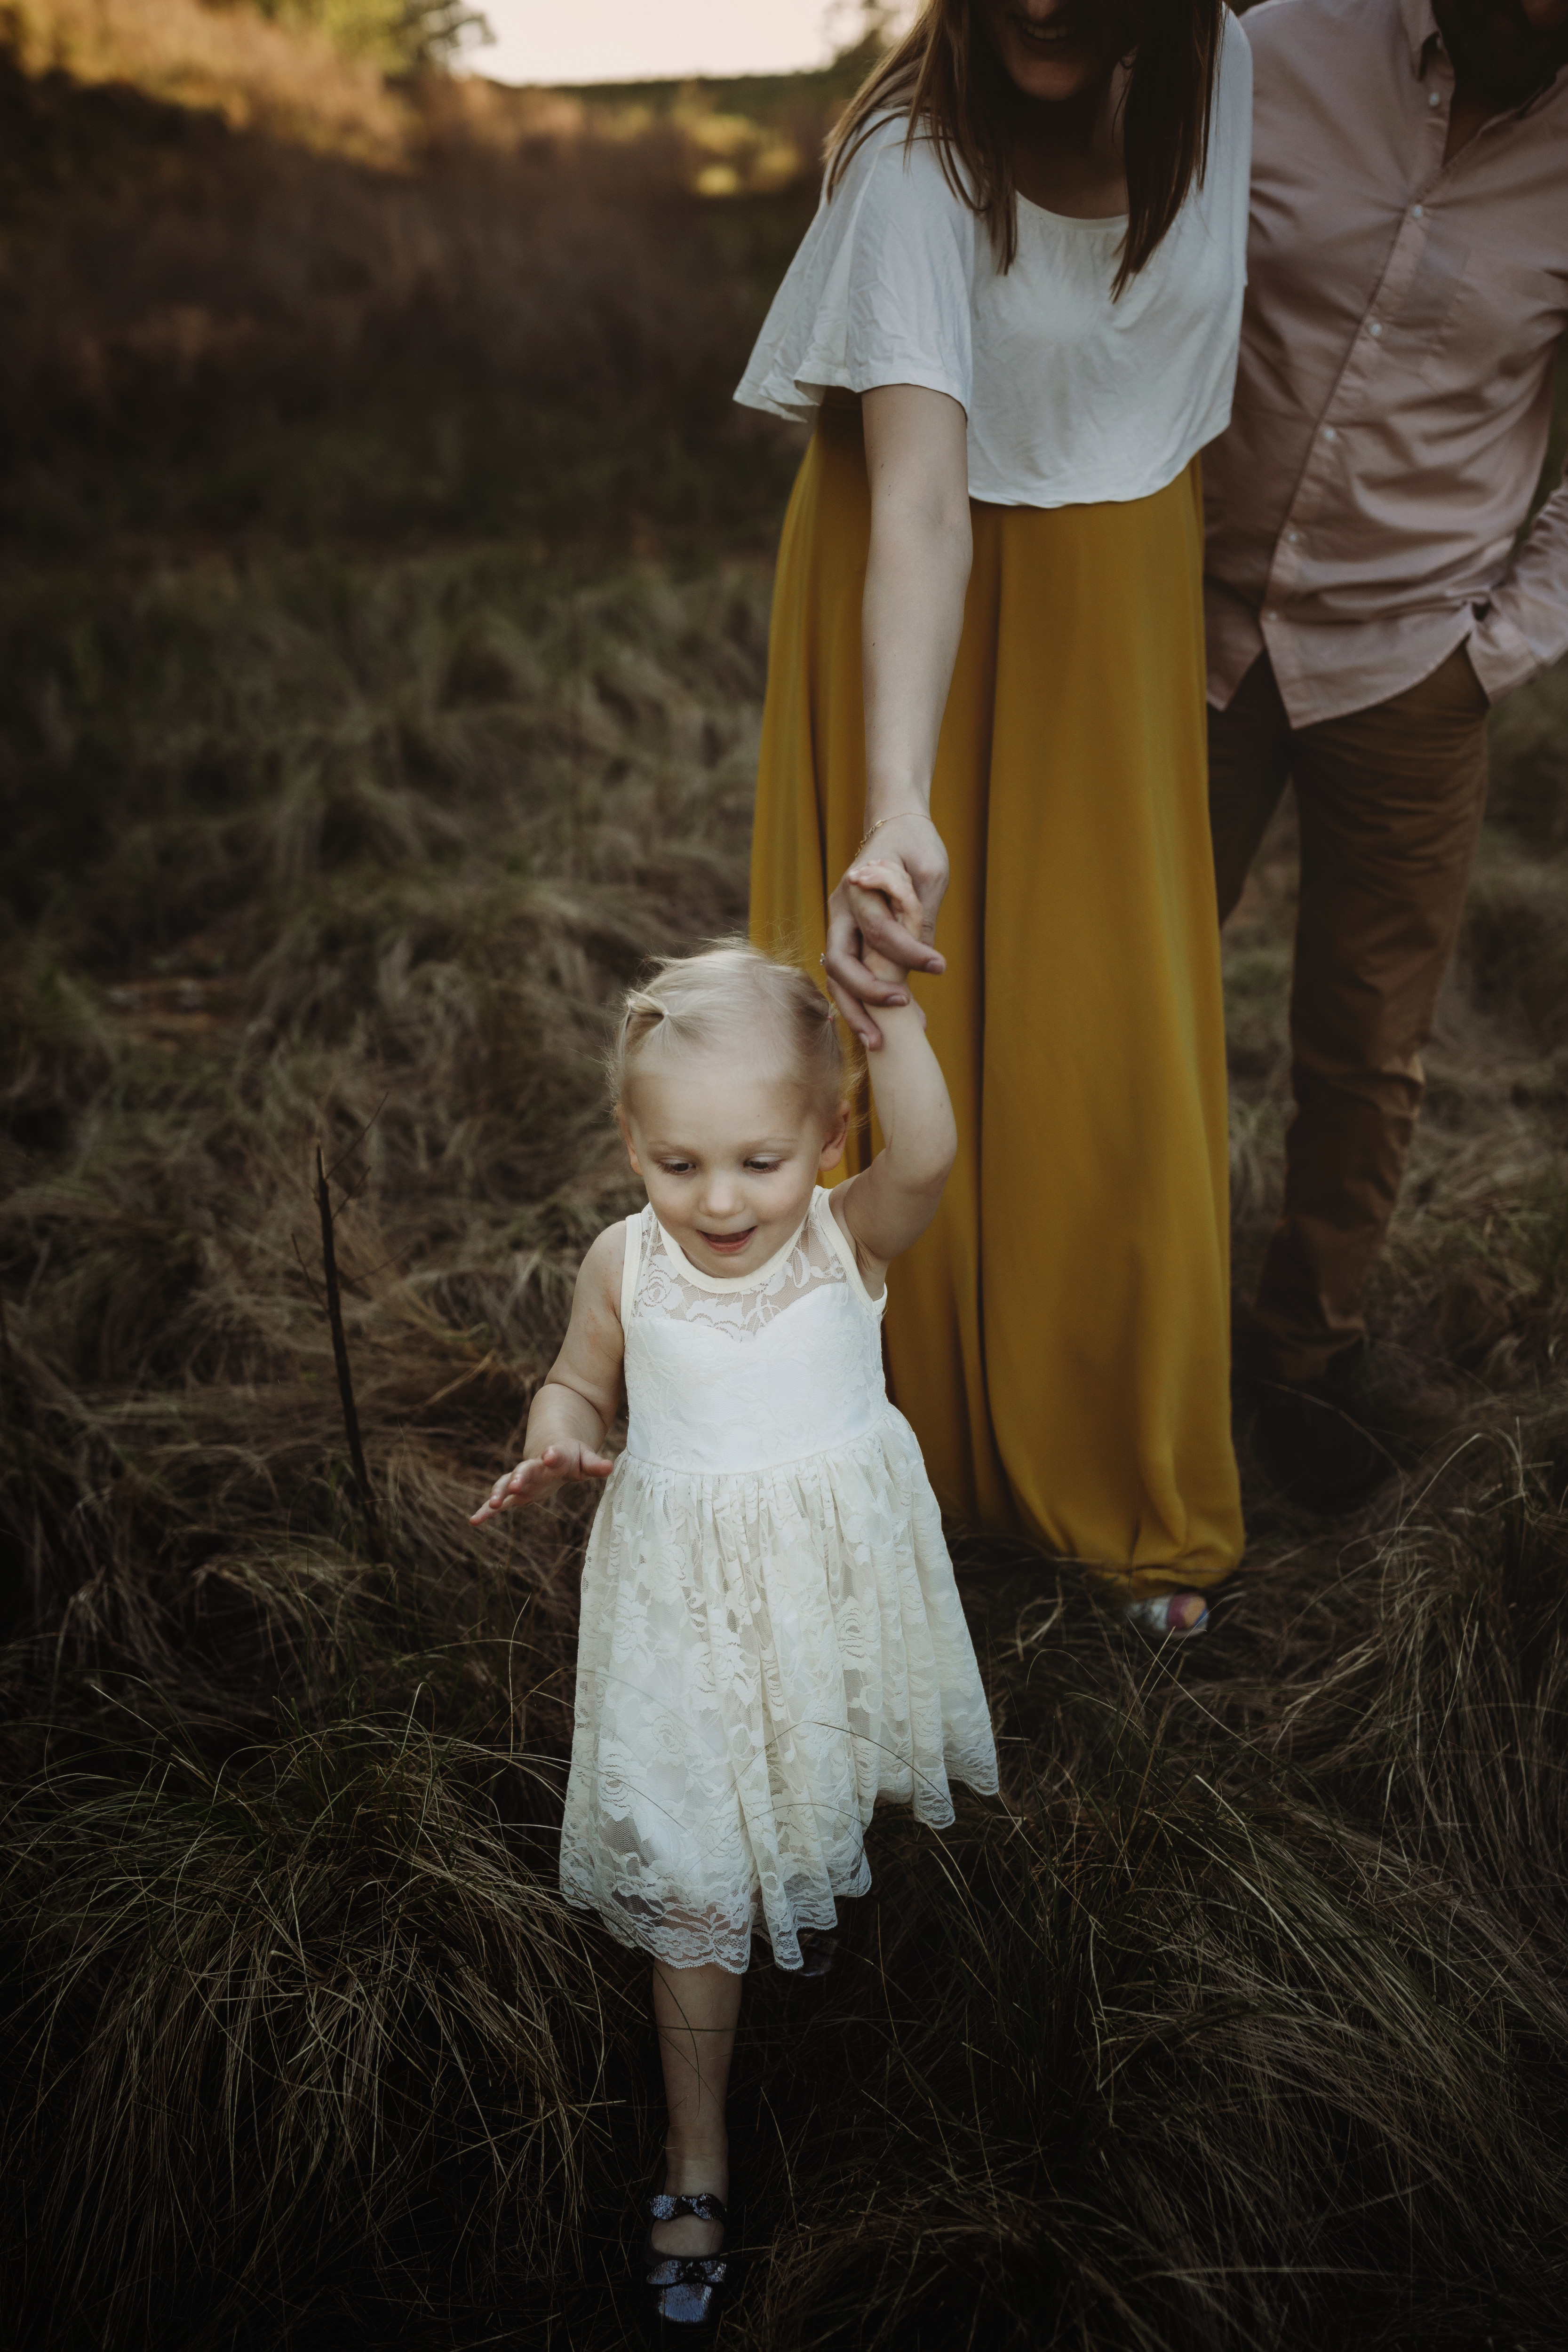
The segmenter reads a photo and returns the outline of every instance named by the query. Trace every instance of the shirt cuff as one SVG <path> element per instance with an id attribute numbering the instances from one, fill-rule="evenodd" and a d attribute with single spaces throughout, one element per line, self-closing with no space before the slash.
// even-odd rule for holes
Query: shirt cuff
<path id="1" fill-rule="evenodd" d="M 1511 621 L 1494 603 L 1479 618 L 1465 646 L 1473 669 L 1489 701 L 1494 704 L 1538 674 L 1544 666 L 1533 648 Z"/>

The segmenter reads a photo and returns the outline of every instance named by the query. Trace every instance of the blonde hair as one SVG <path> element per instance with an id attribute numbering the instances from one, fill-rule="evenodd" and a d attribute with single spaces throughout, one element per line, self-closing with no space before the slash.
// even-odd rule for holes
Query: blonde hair
<path id="1" fill-rule="evenodd" d="M 767 956 L 742 939 L 721 940 L 696 955 L 660 959 L 647 981 L 627 991 L 605 1068 L 613 1102 L 620 1108 L 638 1056 L 652 1041 L 696 1051 L 727 1040 L 753 1043 L 759 1028 L 773 1032 L 802 1089 L 828 1118 L 854 1095 L 858 1067 L 847 1052 L 832 1003 L 802 970 Z"/>

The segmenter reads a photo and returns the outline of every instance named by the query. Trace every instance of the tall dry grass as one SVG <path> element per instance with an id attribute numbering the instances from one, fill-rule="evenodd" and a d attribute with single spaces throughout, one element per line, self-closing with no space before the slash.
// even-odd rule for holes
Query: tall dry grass
<path id="1" fill-rule="evenodd" d="M 725 440 L 726 379 L 799 199 L 702 205 L 663 131 L 578 152 L 463 147 L 402 178 L 169 122 L 20 78 L 6 101 L 54 172 L 60 219 L 27 218 L 5 265 L 14 551 L 0 577 L 0 2248 L 11 2333 L 66 2348 L 626 2343 L 633 2197 L 653 2165 L 658 2119 L 638 1969 L 555 1892 L 583 1509 L 570 1503 L 479 1539 L 464 1512 L 508 1455 L 561 1330 L 584 1243 L 635 1197 L 603 1111 L 596 1060 L 610 1003 L 644 958 L 741 921 L 768 574 L 753 551 L 789 454 Z M 960 1573 L 998 1718 L 1006 1793 L 938 1839 L 890 1817 L 872 1826 L 874 1881 L 825 1988 L 754 1974 L 737 2061 L 733 2126 L 748 2255 L 729 2340 L 760 2347 L 1531 2347 L 1560 2342 L 1564 2238 L 1568 1473 L 1563 1074 L 1568 773 L 1556 677 L 1499 719 L 1497 798 L 1409 1189 L 1375 1298 L 1377 1417 L 1394 1475 L 1358 1520 L 1325 1530 L 1272 1491 L 1244 1447 L 1253 1549 L 1205 1643 L 1172 1658 L 1128 1647 L 1071 1574 L 1016 1547 L 961 1540 Z M 1287 815 L 1228 939 L 1237 1262 L 1245 1281 L 1272 1215 L 1289 1093 L 1283 1019 L 1295 874 Z M 312 1173 L 318 1139 L 332 1173 L 348 1345 L 375 1501 L 374 1533 L 353 1481 L 323 1305 Z M 483 403 L 527 450 L 462 502 Z M 190 303 L 189 350 L 147 325 Z"/>
<path id="2" fill-rule="evenodd" d="M 26 850 L 38 916 L 8 967 L 4 1536 L 11 1800 L 0 1849 L 26 1946 L 13 1952 L 7 2103 L 23 2197 L 6 2252 L 32 2323 L 63 2341 L 134 2342 L 153 2314 L 195 2341 L 278 2340 L 354 2298 L 459 2298 L 500 2273 L 523 2295 L 578 2269 L 606 2168 L 626 2163 L 609 2126 L 641 2097 L 623 1979 L 555 1897 L 550 1833 L 568 1733 L 576 1513 L 546 1516 L 491 1550 L 465 1519 L 556 1339 L 585 1239 L 630 1196 L 604 1130 L 591 1066 L 605 1004 L 649 950 L 735 920 L 765 598 L 752 572 L 680 590 L 645 575 L 563 598 L 527 572 L 451 561 L 383 572 L 299 567 L 222 601 L 200 580 L 156 587 L 95 692 L 115 709 L 122 792 L 104 796 L 88 745 L 76 819 Z M 306 1170 L 315 1137 L 329 1144 L 353 1364 L 386 1551 L 372 1552 L 347 1474 Z M 94 606 L 106 635 L 120 623 L 112 588 Z"/>
<path id="3" fill-rule="evenodd" d="M 766 571 L 742 562 L 680 582 L 646 565 L 569 593 L 529 559 L 491 553 L 165 575 L 125 614 L 118 584 L 13 583 L 4 624 L 35 709 L 12 698 L 4 742 L 35 818 L 12 835 L 31 919 L 7 965 L 8 1160 L 0 1267 L 6 1304 L 7 1890 L 9 2265 L 30 2327 L 62 2344 L 306 2343 L 345 2321 L 389 2342 L 407 2308 L 433 2343 L 553 2325 L 585 2345 L 625 2341 L 628 2202 L 653 2146 L 637 1972 L 554 1896 L 552 1838 L 567 1747 L 578 1510 L 541 1515 L 484 1548 L 462 1514 L 514 1442 L 586 1238 L 633 1198 L 600 1104 L 595 1059 L 611 996 L 644 955 L 737 921 L 764 651 Z M 1047 1564 L 973 1544 L 960 1557 L 1008 1761 L 1005 1806 L 970 1805 L 945 1843 L 889 1821 L 872 1833 L 877 1883 L 825 1995 L 758 1975 L 737 2067 L 737 2137 L 752 2254 L 732 2333 L 757 2345 L 1543 2345 L 1555 2340 L 1563 2179 L 1563 1495 L 1568 1425 L 1552 1370 L 1566 1316 L 1544 1206 L 1562 1150 L 1549 961 L 1495 1004 L 1489 910 L 1525 849 L 1500 823 L 1434 1071 L 1437 1100 L 1381 1299 L 1387 1438 L 1404 1475 L 1357 1525 L 1323 1534 L 1249 1475 L 1256 1552 L 1206 1650 L 1171 1664 L 1124 1649 L 1085 1591 Z M 1255 1250 L 1276 1176 L 1289 857 L 1283 835 L 1233 939 L 1239 1250 Z M 334 1160 L 349 1339 L 384 1544 L 373 1549 L 350 1481 L 321 1293 L 308 1162 L 318 1134 Z"/>

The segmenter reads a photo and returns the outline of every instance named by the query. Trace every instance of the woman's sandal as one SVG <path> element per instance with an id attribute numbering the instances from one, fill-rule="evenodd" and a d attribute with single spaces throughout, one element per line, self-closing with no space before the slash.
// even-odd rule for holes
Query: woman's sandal
<path id="1" fill-rule="evenodd" d="M 648 2197 L 645 2208 L 648 2225 L 643 2240 L 642 2278 L 650 2318 L 656 2326 L 693 2336 L 713 2325 L 730 2273 L 729 2221 L 725 2205 L 715 2194 L 673 2195 L 663 2192 Z M 720 2226 L 725 2232 L 724 2245 L 718 2253 L 700 2256 L 662 2252 L 653 2243 L 654 2226 L 687 2216 Z"/>
<path id="2" fill-rule="evenodd" d="M 1190 1639 L 1207 1632 L 1210 1622 L 1210 1612 L 1205 1602 L 1201 1613 L 1191 1624 L 1184 1626 L 1173 1625 L 1170 1620 L 1171 1602 L 1185 1595 L 1168 1593 L 1129 1601 L 1121 1609 L 1124 1622 L 1154 1641 Z"/>

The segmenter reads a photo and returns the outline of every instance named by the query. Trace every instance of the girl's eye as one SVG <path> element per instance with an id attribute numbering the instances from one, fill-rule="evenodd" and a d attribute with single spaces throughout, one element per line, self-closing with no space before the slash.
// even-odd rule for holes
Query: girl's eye
<path id="1" fill-rule="evenodd" d="M 665 1173 L 679 1175 L 690 1172 L 693 1163 L 675 1160 L 665 1160 L 658 1163 Z"/>
<path id="2" fill-rule="evenodd" d="M 782 1163 L 776 1160 L 767 1160 L 752 1159 L 744 1163 L 748 1169 L 755 1172 L 774 1172 Z"/>

